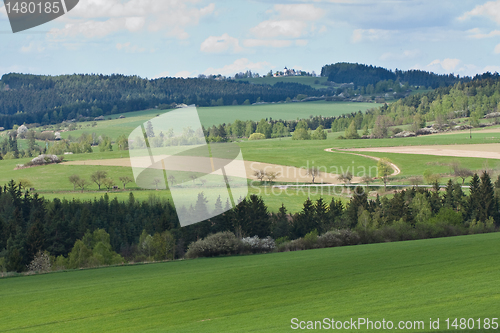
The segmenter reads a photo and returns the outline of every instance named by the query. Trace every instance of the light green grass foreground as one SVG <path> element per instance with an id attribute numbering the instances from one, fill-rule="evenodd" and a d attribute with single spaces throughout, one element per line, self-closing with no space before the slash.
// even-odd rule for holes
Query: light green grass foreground
<path id="1" fill-rule="evenodd" d="M 445 318 L 498 318 L 500 297 L 498 285 L 500 250 L 500 233 L 403 242 L 355 246 L 294 252 L 204 259 L 54 273 L 43 275 L 0 279 L 0 307 L 2 314 L 0 332 L 256 332 L 289 332 L 292 318 L 306 321 L 327 318 L 344 321 L 361 317 L 372 320 L 411 321 L 425 321 L 425 332 L 437 332 L 429 329 L 429 318 L 440 319 L 440 331 L 445 331 Z"/>

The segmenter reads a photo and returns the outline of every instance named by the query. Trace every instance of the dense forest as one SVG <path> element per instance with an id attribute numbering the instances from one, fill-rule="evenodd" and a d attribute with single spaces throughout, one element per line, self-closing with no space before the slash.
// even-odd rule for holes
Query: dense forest
<path id="1" fill-rule="evenodd" d="M 239 238 L 256 236 L 263 238 L 269 236 L 281 243 L 304 237 L 312 232 L 319 236 L 333 230 L 353 230 L 359 235 L 358 243 L 366 243 L 447 236 L 492 231 L 500 225 L 499 202 L 500 178 L 493 184 L 488 173 L 484 171 L 481 177 L 475 174 L 470 182 L 470 194 L 466 195 L 459 184 L 449 181 L 445 191 L 440 191 L 437 184 L 432 190 L 415 187 L 395 193 L 392 198 L 386 197 L 370 199 L 362 187 L 351 188 L 352 198 L 347 205 L 330 196 L 331 203 L 322 198 L 314 202 L 308 199 L 299 213 L 289 215 L 284 204 L 278 213 L 270 213 L 261 196 L 252 195 L 234 208 L 200 223 L 181 228 L 173 204 L 152 196 L 144 202 L 135 201 L 132 191 L 127 202 L 119 202 L 116 198 L 110 201 L 107 195 L 93 201 L 67 200 L 56 199 L 49 201 L 28 192 L 19 184 L 12 181 L 0 190 L 0 271 L 24 271 L 38 252 L 46 251 L 63 263 L 71 253 L 83 251 L 86 240 L 88 252 L 96 245 L 96 238 L 105 239 L 101 253 L 116 253 L 126 260 L 139 260 L 144 253 L 146 239 L 168 240 L 172 244 L 171 257 L 182 258 L 190 244 L 211 234 L 226 231 L 232 232 Z M 207 207 L 206 200 L 201 192 L 194 209 L 222 211 L 224 203 L 218 200 L 213 207 Z"/>
<path id="2" fill-rule="evenodd" d="M 325 65 L 322 69 L 321 76 L 328 77 L 328 81 L 339 83 L 352 83 L 356 86 L 376 85 L 380 81 L 396 81 L 414 86 L 432 87 L 434 89 L 439 87 L 453 85 L 459 81 L 464 82 L 472 81 L 470 77 L 461 77 L 453 74 L 441 75 L 420 70 L 414 70 L 402 71 L 397 69 L 394 71 L 379 67 L 370 65 L 347 63 L 335 63 L 337 64 Z"/>
<path id="3" fill-rule="evenodd" d="M 253 103 L 262 101 L 271 102 L 284 101 L 288 98 L 293 98 L 300 94 L 319 97 L 322 93 L 306 85 L 295 83 L 278 83 L 273 86 L 249 84 L 248 82 L 237 82 L 232 80 L 165 78 L 150 80 L 135 76 L 113 75 L 109 76 L 99 75 L 81 75 L 43 76 L 16 74 L 7 74 L 2 76 L 0 83 L 0 126 L 9 129 L 15 124 L 31 123 L 52 124 L 67 120 L 136 111 L 151 108 L 169 108 L 172 103 L 205 106 L 236 105 Z"/>

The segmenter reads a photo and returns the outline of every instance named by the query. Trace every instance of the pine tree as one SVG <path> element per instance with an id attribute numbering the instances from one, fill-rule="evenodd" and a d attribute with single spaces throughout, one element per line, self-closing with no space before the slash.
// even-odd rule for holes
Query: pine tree
<path id="1" fill-rule="evenodd" d="M 482 221 L 486 221 L 489 217 L 493 217 L 496 222 L 498 219 L 498 204 L 495 198 L 493 186 L 489 175 L 485 170 L 480 178 L 481 182 L 479 188 L 480 199 L 479 214 L 478 218 Z"/>
<path id="2" fill-rule="evenodd" d="M 481 201 L 480 186 L 480 180 L 477 174 L 474 174 L 472 179 L 470 183 L 470 191 L 468 203 L 467 212 L 468 219 L 472 220 L 474 219 L 478 219 L 479 215 L 479 210 Z"/>
<path id="3" fill-rule="evenodd" d="M 283 204 L 279 209 L 278 213 L 272 215 L 271 232 L 272 238 L 276 239 L 289 236 L 290 232 L 290 224 L 288 218 L 287 210 Z"/>

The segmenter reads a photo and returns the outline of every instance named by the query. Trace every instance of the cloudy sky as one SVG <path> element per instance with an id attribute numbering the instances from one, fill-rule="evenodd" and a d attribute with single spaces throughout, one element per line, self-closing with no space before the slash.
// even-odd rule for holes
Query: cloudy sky
<path id="1" fill-rule="evenodd" d="M 404 70 L 415 68 L 441 73 L 468 75 L 490 71 L 500 71 L 500 1 L 464 0 L 292 0 L 273 1 L 242 0 L 81 0 L 76 8 L 56 20 L 24 32 L 12 34 L 3 3 L 0 8 L 0 31 L 2 60 L 0 64 L 0 74 L 15 72 L 43 74 L 101 73 L 105 74 L 118 73 L 151 78 L 163 76 L 196 76 L 200 74 L 222 74 L 228 76 L 241 71 L 250 70 L 264 74 L 271 70 L 280 70 L 284 67 L 320 72 L 322 65 L 338 62 L 356 62 Z"/>

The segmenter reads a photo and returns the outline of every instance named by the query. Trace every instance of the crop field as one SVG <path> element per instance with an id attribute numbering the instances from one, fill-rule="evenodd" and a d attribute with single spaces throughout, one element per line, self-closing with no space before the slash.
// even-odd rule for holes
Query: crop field
<path id="1" fill-rule="evenodd" d="M 324 317 L 342 321 L 360 318 L 391 321 L 423 321 L 425 325 L 421 332 L 430 332 L 429 319 L 440 320 L 440 331 L 446 331 L 446 318 L 498 318 L 500 293 L 498 287 L 499 266 L 492 264 L 500 260 L 500 233 L 391 243 L 258 255 L 191 260 L 142 265 L 112 267 L 95 270 L 82 270 L 4 279 L 0 291 L 0 307 L 2 311 L 1 331 L 43 332 L 56 331 L 87 332 L 150 332 L 157 331 L 180 332 L 286 332 L 291 330 L 291 319 L 322 321 Z"/>
<path id="2" fill-rule="evenodd" d="M 365 111 L 378 105 L 374 103 L 333 102 L 318 101 L 314 102 L 292 103 L 279 103 L 273 104 L 229 106 L 197 108 L 202 126 L 208 127 L 225 123 L 231 123 L 237 120 L 250 120 L 257 121 L 268 118 L 287 120 L 301 119 L 319 115 L 326 116 L 339 116 L 343 114 L 361 111 Z M 121 135 L 129 135 L 134 129 L 157 115 L 170 110 L 158 110 L 154 109 L 136 112 L 124 113 L 125 119 L 116 119 L 121 115 L 105 116 L 106 119 L 111 118 L 111 120 L 99 121 L 93 128 L 91 122 L 76 123 L 82 127 L 70 132 L 64 132 L 60 135 L 65 139 L 70 135 L 73 137 L 78 137 L 84 132 L 90 133 L 94 132 L 98 135 L 104 134 L 114 139 Z"/>
<path id="3" fill-rule="evenodd" d="M 392 178 L 397 182 L 409 176 L 420 175 L 427 170 L 445 175 L 451 172 L 450 164 L 456 162 L 473 170 L 481 170 L 486 166 L 496 170 L 500 170 L 500 162 L 487 155 L 483 158 L 421 155 L 400 154 L 398 149 L 420 149 L 416 146 L 428 145 L 428 149 L 453 149 L 453 145 L 462 145 L 460 149 L 479 150 L 477 145 L 491 147 L 500 143 L 500 127 L 489 127 L 485 129 L 472 131 L 472 140 L 468 131 L 416 137 L 395 139 L 351 140 L 336 140 L 343 132 L 329 133 L 327 140 L 317 141 L 295 141 L 288 138 L 239 142 L 245 160 L 298 168 L 321 167 L 323 172 L 339 174 L 349 171 L 356 176 L 361 176 L 366 173 L 375 178 L 377 161 L 367 157 L 355 155 L 358 150 L 378 147 L 378 151 L 362 151 L 361 154 L 378 158 L 387 157 L 401 169 L 401 174 Z M 38 193 L 48 199 L 57 198 L 88 200 L 101 197 L 106 192 L 104 188 L 97 192 L 97 184 L 89 184 L 83 193 L 74 189 L 68 178 L 73 174 L 77 174 L 87 179 L 97 170 L 105 170 L 121 190 L 122 186 L 118 181 L 118 177 L 127 176 L 133 179 L 132 170 L 128 167 L 115 166 L 112 159 L 128 159 L 129 155 L 128 151 L 116 151 L 100 153 L 96 147 L 93 154 L 66 155 L 64 160 L 77 165 L 52 165 L 18 170 L 14 170 L 17 164 L 24 164 L 30 159 L 8 160 L 1 161 L 0 176 L 0 184 L 4 184 L 13 179 L 17 181 L 24 179 L 30 180 Z M 312 102 L 314 103 L 297 103 L 203 108 L 199 110 L 201 117 L 206 122 L 210 119 L 228 119 L 232 113 L 237 120 L 241 115 L 252 114 L 253 119 L 258 120 L 266 114 L 271 114 L 275 117 L 293 119 L 310 114 L 332 114 L 348 112 L 350 107 L 354 111 L 373 104 Z M 329 201 L 332 196 L 338 197 L 339 190 L 316 188 L 284 191 L 267 186 L 260 186 L 260 182 L 255 182 L 249 193 L 261 195 L 271 211 L 277 211 L 283 202 L 290 212 L 299 212 L 304 201 L 308 197 L 313 200 L 322 197 Z M 82 123 L 83 128 L 73 132 L 64 132 L 63 136 L 71 135 L 76 138 L 80 132 L 96 132 L 116 137 L 123 134 L 127 135 L 136 127 L 158 114 L 158 109 L 125 114 L 128 118 L 97 122 L 95 127 L 84 127 L 92 123 Z M 111 191 L 108 195 L 110 199 L 127 200 L 131 189 L 138 200 L 147 200 L 151 196 L 170 199 L 169 191 L 150 191 L 142 190 L 133 182 L 127 185 L 127 191 Z M 300 178 L 290 173 L 290 169 L 284 167 L 275 182 L 291 181 L 300 183 L 311 182 L 312 178 L 306 175 Z M 26 140 L 20 140 L 21 147 L 27 146 Z M 247 177 L 255 180 L 251 171 Z M 329 148 L 333 148 L 333 152 L 325 152 Z M 434 145 L 449 145 L 442 148 Z M 321 182 L 322 175 L 316 181 Z M 348 148 L 354 151 L 343 151 Z M 325 181 L 332 183 L 331 179 Z"/>

